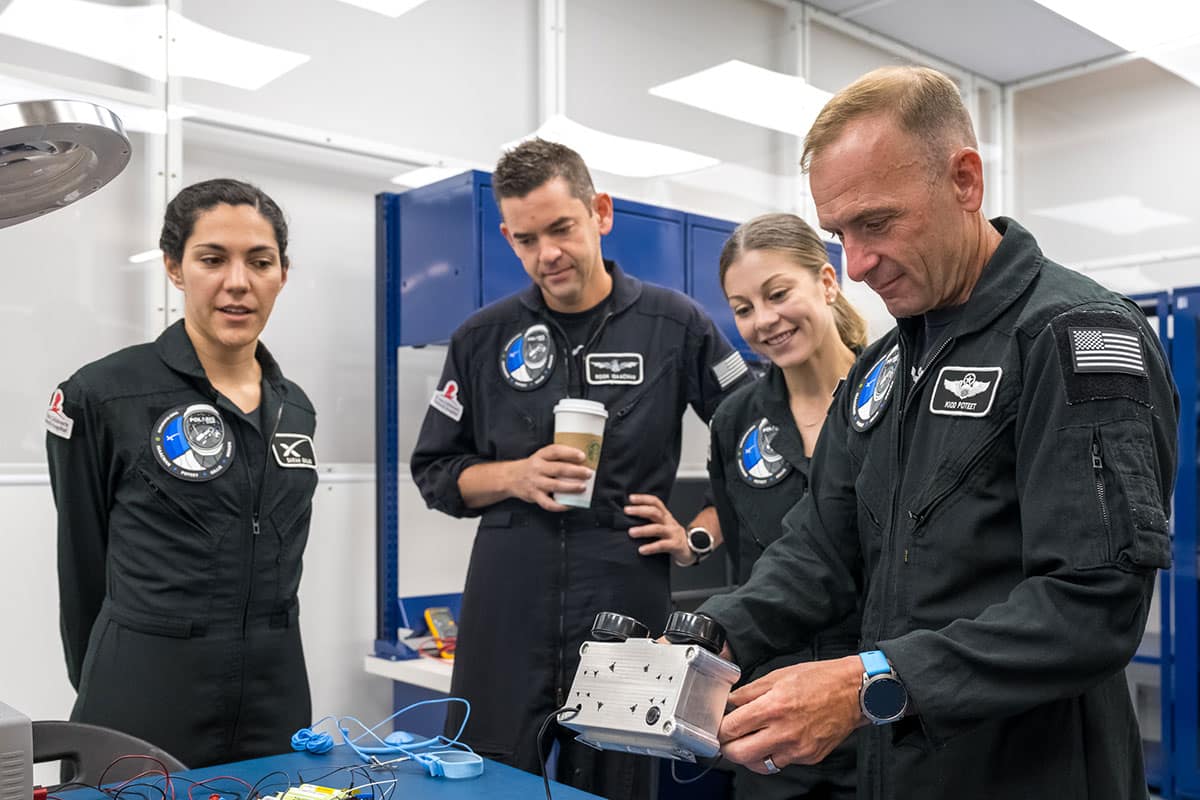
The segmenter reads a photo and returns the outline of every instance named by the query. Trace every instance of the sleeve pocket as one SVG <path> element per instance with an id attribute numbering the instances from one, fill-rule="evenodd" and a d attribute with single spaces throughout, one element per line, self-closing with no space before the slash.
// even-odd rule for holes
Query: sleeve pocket
<path id="1" fill-rule="evenodd" d="M 1171 565 L 1171 544 L 1168 523 L 1157 473 L 1155 456 L 1149 444 L 1150 432 L 1139 423 L 1119 429 L 1115 437 L 1108 436 L 1105 449 L 1120 482 L 1128 515 L 1129 538 L 1122 536 L 1116 556 L 1117 565 L 1129 569 L 1169 569 Z"/>

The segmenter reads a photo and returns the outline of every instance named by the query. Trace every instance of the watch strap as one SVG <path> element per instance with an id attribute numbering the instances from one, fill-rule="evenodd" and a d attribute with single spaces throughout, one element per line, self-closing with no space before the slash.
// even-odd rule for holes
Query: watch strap
<path id="1" fill-rule="evenodd" d="M 893 671 L 892 667 L 883 652 L 878 650 L 859 653 L 859 657 L 863 665 L 866 677 L 872 677 L 876 675 L 889 673 Z"/>

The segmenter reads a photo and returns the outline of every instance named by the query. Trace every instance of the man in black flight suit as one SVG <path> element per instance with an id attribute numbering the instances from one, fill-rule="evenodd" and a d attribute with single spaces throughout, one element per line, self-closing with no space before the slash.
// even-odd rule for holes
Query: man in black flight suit
<path id="1" fill-rule="evenodd" d="M 503 218 L 502 230 L 534 284 L 473 314 L 452 336 L 441 380 L 411 459 L 413 476 L 429 506 L 455 516 L 480 516 L 465 588 L 451 692 L 473 704 L 464 739 L 485 755 L 532 772 L 541 770 L 536 733 L 543 719 L 563 704 L 596 612 L 609 609 L 635 617 L 657 633 L 669 610 L 669 554 L 683 564 L 695 560 L 683 530 L 664 507 L 678 468 L 683 413 L 689 404 L 706 422 L 724 395 L 751 379 L 744 362 L 695 303 L 677 292 L 642 283 L 602 257 L 600 239 L 613 228 L 612 198 L 595 191 L 583 159 L 563 145 L 533 139 L 503 155 L 493 175 L 493 187 Z M 567 731 L 561 735 L 558 779 L 609 798 L 648 797 L 650 759 L 596 750 L 575 743 Z M 609 411 L 590 509 L 570 510 L 554 500 L 554 493 L 580 493 L 589 475 L 581 450 L 553 443 L 554 404 L 567 397 L 601 402 Z M 452 709 L 447 728 L 457 729 L 462 714 Z"/>
<path id="2" fill-rule="evenodd" d="M 1030 233 L 1010 219 L 982 215 L 983 171 L 971 123 L 953 82 L 933 70 L 900 66 L 871 72 L 831 98 L 807 136 L 803 155 L 821 225 L 844 242 L 848 276 L 867 283 L 884 301 L 899 327 L 865 350 L 837 395 L 814 454 L 811 491 L 784 519 L 784 536 L 764 552 L 746 586 L 701 606 L 728 634 L 729 651 L 744 670 L 794 646 L 862 603 L 861 655 L 777 669 L 734 693 L 720 732 L 725 757 L 765 774 L 791 763 L 816 763 L 856 727 L 876 723 L 859 742 L 860 798 L 987 799 L 1146 797 L 1141 741 L 1123 672 L 1142 638 L 1157 569 L 1170 566 L 1167 518 L 1175 469 L 1178 402 L 1157 337 L 1136 305 L 1044 257 Z"/>

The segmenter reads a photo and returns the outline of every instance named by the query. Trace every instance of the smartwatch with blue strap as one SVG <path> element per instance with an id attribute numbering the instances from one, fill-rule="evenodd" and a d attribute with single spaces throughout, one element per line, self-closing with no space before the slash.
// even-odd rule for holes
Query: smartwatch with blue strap
<path id="1" fill-rule="evenodd" d="M 882 651 L 876 650 L 860 653 L 859 657 L 863 664 L 864 672 L 859 695 L 861 712 L 874 724 L 879 725 L 895 722 L 903 717 L 908 705 L 908 694 L 906 689 Z"/>

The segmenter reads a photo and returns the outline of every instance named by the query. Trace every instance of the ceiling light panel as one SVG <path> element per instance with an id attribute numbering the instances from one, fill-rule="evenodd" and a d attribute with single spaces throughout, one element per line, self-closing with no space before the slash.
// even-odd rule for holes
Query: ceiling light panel
<path id="1" fill-rule="evenodd" d="M 1086 227 L 1109 234 L 1124 235 L 1135 235 L 1154 229 L 1189 223 L 1190 219 L 1180 215 L 1146 206 L 1140 198 L 1126 195 L 1117 195 L 1090 201 L 1032 210 L 1032 214 Z"/>
<path id="2" fill-rule="evenodd" d="M 391 179 L 391 183 L 410 188 L 416 188 L 434 183 L 453 176 L 460 174 L 468 169 L 467 167 L 433 166 L 425 166 L 399 174 Z"/>
<path id="3" fill-rule="evenodd" d="M 1200 4 L 1191 0 L 1140 0 L 1135 4 L 1113 0 L 1036 0 L 1044 7 L 1131 52 L 1138 52 L 1200 35 Z"/>
<path id="4" fill-rule="evenodd" d="M 634 178 L 648 178 L 690 172 L 715 166 L 720 160 L 693 152 L 657 143 L 610 134 L 582 125 L 559 114 L 549 119 L 531 135 L 566 145 L 578 152 L 591 169 Z M 503 149 L 509 149 L 520 142 L 511 142 Z"/>
<path id="5" fill-rule="evenodd" d="M 124 7 L 77 0 L 13 0 L 0 14 L 0 33 L 99 60 L 157 80 L 165 80 L 169 71 L 172 76 L 203 79 L 247 90 L 256 90 L 309 60 L 307 55 L 268 46 L 225 34 L 194 22 L 160 5 Z M 167 50 L 169 64 L 164 67 L 162 39 L 169 19 L 174 42 Z"/>
<path id="6" fill-rule="evenodd" d="M 427 1 L 425 0 L 340 0 L 340 2 L 393 18 L 397 18 Z"/>
<path id="7" fill-rule="evenodd" d="M 693 74 L 650 88 L 649 94 L 678 102 L 747 123 L 798 136 L 805 135 L 821 109 L 833 95 L 809 84 L 800 77 L 767 69 L 736 60 L 732 60 Z"/>

